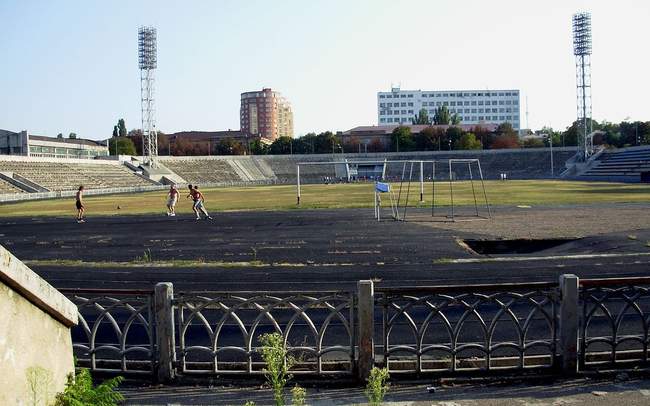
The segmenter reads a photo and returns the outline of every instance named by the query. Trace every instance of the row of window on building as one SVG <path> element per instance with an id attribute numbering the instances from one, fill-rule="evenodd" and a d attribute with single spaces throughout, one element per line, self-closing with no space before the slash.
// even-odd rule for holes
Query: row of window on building
<path id="1" fill-rule="evenodd" d="M 506 107 L 502 107 L 500 108 L 458 108 L 459 109 L 454 108 L 448 109 L 451 114 L 459 113 L 458 114 L 466 113 L 464 114 L 475 113 L 519 113 L 518 108 Z M 414 110 L 410 109 L 394 110 L 387 109 L 380 111 L 380 115 L 393 115 L 406 114 L 414 114 Z M 426 110 L 430 115 L 435 114 L 436 110 L 432 109 Z"/>
<path id="2" fill-rule="evenodd" d="M 516 124 L 515 127 L 518 127 L 518 117 L 514 116 L 480 116 L 459 116 L 461 120 L 461 123 L 468 124 L 482 122 L 490 122 L 499 123 L 508 122 Z M 410 123 L 413 117 L 388 117 L 384 118 L 380 118 L 380 123 Z"/>
<path id="3" fill-rule="evenodd" d="M 514 100 L 498 100 L 486 101 L 481 100 L 477 101 L 461 101 L 457 102 L 453 101 L 437 102 L 422 102 L 422 106 L 471 106 L 494 105 L 492 106 L 501 105 L 518 105 L 518 101 Z M 414 102 L 396 102 L 394 103 L 380 103 L 379 106 L 382 107 L 410 107 L 414 106 Z"/>
<path id="4" fill-rule="evenodd" d="M 420 96 L 424 98 L 443 97 L 447 98 L 450 97 L 505 97 L 518 96 L 518 92 L 453 92 L 449 93 L 422 93 Z M 412 94 L 380 94 L 378 98 L 412 98 L 415 96 Z"/>

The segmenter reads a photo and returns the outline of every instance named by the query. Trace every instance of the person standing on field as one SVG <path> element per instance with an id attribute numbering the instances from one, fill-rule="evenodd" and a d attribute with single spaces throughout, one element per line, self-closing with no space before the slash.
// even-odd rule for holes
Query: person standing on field
<path id="1" fill-rule="evenodd" d="M 76 193 L 76 199 L 77 219 L 77 223 L 81 223 L 85 222 L 84 215 L 85 207 L 83 203 L 83 198 L 84 186 L 80 185 L 77 192 Z"/>
<path id="2" fill-rule="evenodd" d="M 192 198 L 193 202 L 193 210 L 196 215 L 196 221 L 201 219 L 199 211 L 205 215 L 205 219 L 213 219 L 209 215 L 207 211 L 204 206 L 204 197 L 202 193 L 198 190 L 198 186 L 192 186 L 191 184 L 187 186 L 190 191 L 187 198 Z"/>
<path id="3" fill-rule="evenodd" d="M 168 195 L 167 204 L 167 215 L 170 216 L 176 216 L 175 211 L 175 206 L 177 202 L 179 193 L 175 185 L 171 185 L 170 188 Z"/>

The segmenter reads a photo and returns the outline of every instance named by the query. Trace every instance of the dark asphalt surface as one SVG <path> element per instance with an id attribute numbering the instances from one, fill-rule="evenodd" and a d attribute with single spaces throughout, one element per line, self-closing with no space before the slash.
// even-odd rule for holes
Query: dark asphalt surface
<path id="1" fill-rule="evenodd" d="M 563 273 L 575 273 L 582 277 L 615 277 L 649 275 L 650 249 L 646 245 L 650 232 L 636 229 L 634 241 L 622 233 L 586 237 L 544 250 L 523 255 L 497 255 L 518 260 L 495 260 L 494 256 L 475 254 L 458 244 L 458 239 L 483 239 L 483 235 L 408 222 L 374 221 L 369 209 L 328 210 L 269 212 L 236 212 L 220 213 L 211 221 L 197 221 L 190 217 L 142 216 L 92 217 L 82 225 L 68 218 L 0 219 L 0 243 L 22 260 L 47 260 L 58 259 L 129 262 L 149 251 L 154 261 L 183 260 L 236 262 L 258 261 L 265 266 L 171 267 L 140 266 L 135 268 L 32 265 L 33 269 L 57 288 L 151 288 L 157 281 L 173 282 L 176 290 L 240 290 L 347 289 L 355 287 L 358 280 L 372 278 L 383 286 L 554 281 Z M 615 254 L 611 257 L 565 258 L 561 255 Z M 455 259 L 476 261 L 468 263 L 453 263 Z"/>

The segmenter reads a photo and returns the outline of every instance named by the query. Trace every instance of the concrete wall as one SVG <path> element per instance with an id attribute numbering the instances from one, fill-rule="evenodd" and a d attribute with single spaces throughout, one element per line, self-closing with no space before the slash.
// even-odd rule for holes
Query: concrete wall
<path id="1" fill-rule="evenodd" d="M 56 394 L 64 390 L 67 375 L 74 372 L 74 366 L 70 327 L 77 323 L 77 307 L 0 245 L 0 325 L 0 364 L 2 368 L 0 375 L 0 405 L 48 405 L 53 401 Z"/>

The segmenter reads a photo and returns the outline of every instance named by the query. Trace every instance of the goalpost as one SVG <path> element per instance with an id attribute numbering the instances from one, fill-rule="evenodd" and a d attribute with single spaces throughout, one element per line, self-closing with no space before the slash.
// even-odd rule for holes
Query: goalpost
<path id="1" fill-rule="evenodd" d="M 395 220 L 406 221 L 408 208 L 418 211 L 427 206 L 422 205 L 425 200 L 425 182 L 431 182 L 431 218 L 441 217 L 455 222 L 457 218 L 491 219 L 491 212 L 479 159 L 419 160 L 355 160 L 346 160 L 340 161 L 318 162 L 298 162 L 296 166 L 296 204 L 301 205 L 303 179 L 307 179 L 310 183 L 345 183 L 366 182 L 371 183 L 374 203 L 374 217 L 379 220 L 381 208 L 381 194 L 387 194 L 390 202 L 391 217 Z M 467 206 L 473 202 L 473 215 L 459 214 L 457 197 L 464 192 L 468 194 L 472 190 Z M 448 182 L 448 196 L 440 195 L 436 196 L 436 183 Z M 411 194 L 417 190 L 412 184 L 416 182 L 419 190 L 419 205 L 409 207 L 409 202 L 413 203 Z M 440 200 L 448 198 L 448 207 L 443 211 L 435 199 Z M 480 214 L 479 205 L 484 207 L 486 215 Z M 478 175 L 480 186 L 475 185 L 475 175 Z M 448 174 L 444 174 L 444 169 L 448 169 Z M 330 166 L 329 172 L 324 167 Z"/>

